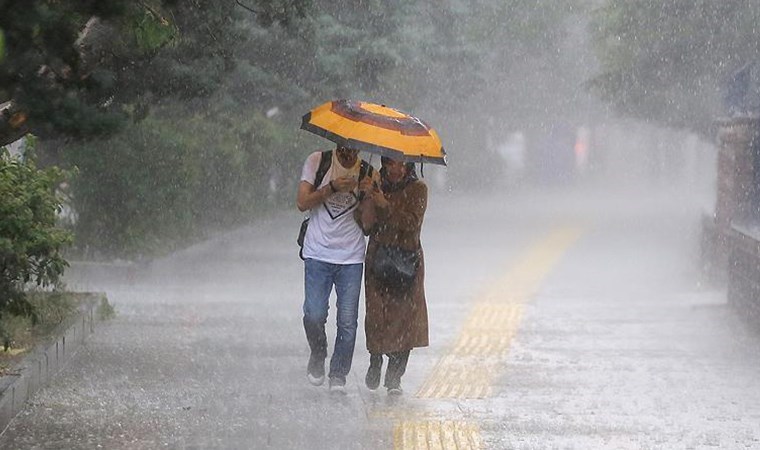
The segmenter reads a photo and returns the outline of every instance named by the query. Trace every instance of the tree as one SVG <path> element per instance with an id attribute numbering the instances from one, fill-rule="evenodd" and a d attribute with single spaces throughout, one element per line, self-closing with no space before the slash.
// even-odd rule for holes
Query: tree
<path id="1" fill-rule="evenodd" d="M 760 19 L 760 9 L 751 0 L 676 0 L 664 2 L 657 0 L 610 0 L 595 11 L 592 29 L 601 66 L 599 72 L 590 82 L 590 87 L 621 112 L 646 120 L 653 120 L 662 124 L 691 129 L 706 135 L 715 117 L 722 109 L 723 86 L 728 76 L 747 63 L 757 61 L 760 56 L 760 30 L 756 25 Z"/>
<path id="2" fill-rule="evenodd" d="M 125 15 L 128 1 L 102 2 L 87 2 L 65 1 L 60 2 L 3 0 L 0 4 L 0 26 L 5 36 L 6 58 L 0 66 L 0 101 L 12 101 L 5 111 L 4 130 L 0 145 L 16 137 L 6 135 L 11 129 L 33 130 L 44 136 L 54 130 L 76 135 L 105 132 L 114 128 L 117 122 L 118 111 L 106 105 L 108 83 L 114 81 L 100 71 L 94 72 L 84 65 L 82 48 L 77 45 L 80 37 L 87 38 L 88 32 L 87 24 L 90 17 L 102 17 L 105 21 Z"/>
<path id="3" fill-rule="evenodd" d="M 15 20 L 0 15 L 0 26 L 13 31 L 0 81 L 0 98 L 13 100 L 5 124 L 19 124 L 44 134 L 47 162 L 70 164 L 81 169 L 72 183 L 72 197 L 78 213 L 77 247 L 90 249 L 92 255 L 124 256 L 164 250 L 198 235 L 200 227 L 227 227 L 245 220 L 271 202 L 289 200 L 304 153 L 326 142 L 297 130 L 301 115 L 314 106 L 332 98 L 357 98 L 389 104 L 425 118 L 448 138 L 445 145 L 462 148 L 468 157 L 459 159 L 455 169 L 465 176 L 480 167 L 490 167 L 484 138 L 495 129 L 519 128 L 557 102 L 523 83 L 527 73 L 536 80 L 543 65 L 559 65 L 555 54 L 567 28 L 563 15 L 574 2 L 511 0 L 507 2 L 422 1 L 232 0 L 221 1 L 127 0 L 110 4 L 107 12 L 97 12 L 93 2 L 31 0 L 31 8 L 19 8 L 19 2 L 0 0 L 0 14 L 14 5 Z M 61 19 L 42 23 L 42 30 L 51 35 L 58 26 L 70 31 L 67 40 L 76 44 L 69 66 L 57 63 L 70 44 L 25 46 L 24 24 L 46 15 Z M 54 72 L 77 75 L 42 77 L 30 70 L 23 80 L 11 77 L 23 54 L 19 48 L 39 58 L 30 67 L 72 67 Z M 504 122 L 494 126 L 495 116 Z"/>
<path id="4" fill-rule="evenodd" d="M 4 59 L 0 65 L 0 104 L 8 102 L 0 119 L 0 145 L 11 141 L 20 133 L 31 131 L 45 139 L 60 137 L 87 138 L 107 136 L 117 131 L 129 120 L 138 121 L 145 117 L 150 108 L 168 98 L 193 98 L 210 94 L 219 85 L 224 74 L 234 67 L 234 50 L 240 42 L 236 19 L 243 9 L 231 1 L 195 0 L 191 2 L 179 2 L 175 0 L 116 0 L 107 2 L 70 0 L 0 0 L 0 29 L 4 38 Z M 282 10 L 270 10 L 274 5 L 266 5 L 259 20 L 267 22 L 281 19 Z M 258 0 L 252 4 L 265 5 L 266 1 Z"/>
<path id="5" fill-rule="evenodd" d="M 65 175 L 62 171 L 53 168 L 42 170 L 37 168 L 31 153 L 27 152 L 27 158 L 11 158 L 4 150 L 0 155 L 0 316 L 7 313 L 19 315 L 34 316 L 33 308 L 26 298 L 26 290 L 29 285 L 46 286 L 56 285 L 67 264 L 61 253 L 64 247 L 71 243 L 71 234 L 56 226 L 57 213 L 62 205 L 55 191 Z"/>

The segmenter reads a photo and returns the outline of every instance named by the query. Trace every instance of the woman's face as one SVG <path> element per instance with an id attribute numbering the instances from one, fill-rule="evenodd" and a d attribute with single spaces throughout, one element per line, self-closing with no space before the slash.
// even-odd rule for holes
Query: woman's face
<path id="1" fill-rule="evenodd" d="M 392 160 L 388 160 L 382 164 L 386 171 L 387 177 L 389 181 L 394 182 L 400 181 L 402 179 L 406 176 L 406 164 L 402 161 Z"/>

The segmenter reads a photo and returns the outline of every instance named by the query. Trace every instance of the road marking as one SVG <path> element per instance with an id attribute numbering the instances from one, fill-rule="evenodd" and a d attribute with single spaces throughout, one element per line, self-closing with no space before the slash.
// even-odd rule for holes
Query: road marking
<path id="1" fill-rule="evenodd" d="M 503 364 L 503 357 L 508 351 L 512 338 L 516 331 L 522 314 L 523 305 L 509 305 L 477 304 L 470 315 L 450 352 L 442 357 L 431 374 L 416 393 L 417 398 L 483 398 L 490 395 L 493 382 Z"/>
<path id="2" fill-rule="evenodd" d="M 505 359 L 522 318 L 524 306 L 538 290 L 542 282 L 569 247 L 579 239 L 583 232 L 581 227 L 563 227 L 552 232 L 544 239 L 529 248 L 516 265 L 478 297 L 453 346 L 438 362 L 416 394 L 416 398 L 461 399 L 479 399 L 491 396 L 493 383 L 502 373 Z M 421 418 L 417 420 L 401 420 L 395 424 L 393 439 L 395 449 L 479 449 L 482 445 L 479 428 L 476 423 L 459 420 L 442 420 Z"/>
<path id="3" fill-rule="evenodd" d="M 554 231 L 536 245 L 530 247 L 514 267 L 492 285 L 487 291 L 480 295 L 450 351 L 442 357 L 416 394 L 417 398 L 443 398 L 476 399 L 490 396 L 493 382 L 500 374 L 512 340 L 518 329 L 523 312 L 523 305 L 535 294 L 541 283 L 566 251 L 581 235 L 583 231 L 580 227 L 566 227 Z"/>
<path id="4" fill-rule="evenodd" d="M 434 420 L 430 421 L 404 421 L 396 424 L 394 428 L 394 448 L 401 449 L 418 450 L 457 449 L 462 450 L 479 449 L 482 445 L 480 438 L 478 426 L 474 423 L 461 421 L 447 421 Z"/>

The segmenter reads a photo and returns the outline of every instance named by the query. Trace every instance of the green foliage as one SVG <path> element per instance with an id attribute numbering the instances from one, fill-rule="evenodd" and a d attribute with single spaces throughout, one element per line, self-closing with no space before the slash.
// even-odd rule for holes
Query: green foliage
<path id="1" fill-rule="evenodd" d="M 143 51 L 155 51 L 166 45 L 175 41 L 178 37 L 178 30 L 171 25 L 166 19 L 160 16 L 155 12 L 150 10 L 146 10 L 134 19 L 135 22 L 133 26 L 137 47 Z"/>
<path id="2" fill-rule="evenodd" d="M 148 124 L 131 126 L 118 135 L 106 140 L 70 146 L 65 150 L 67 161 L 78 169 L 78 175 L 72 179 L 73 205 L 78 215 L 76 226 L 77 247 L 86 250 L 92 248 L 109 255 L 118 254 L 118 250 L 129 249 L 130 256 L 151 252 L 165 241 L 173 242 L 172 236 L 179 238 L 187 235 L 192 223 L 193 213 L 190 207 L 190 187 L 193 176 L 187 152 L 177 134 L 153 128 Z"/>
<path id="3" fill-rule="evenodd" d="M 304 17 L 308 12 L 312 6 L 312 0 L 254 0 L 250 2 L 242 1 L 243 7 L 254 13 L 255 20 L 262 26 L 268 27 L 278 23 L 287 28 L 292 26 L 293 22 Z"/>
<path id="4" fill-rule="evenodd" d="M 2 63 L 5 56 L 5 39 L 3 30 L 0 27 L 0 63 Z"/>
<path id="5" fill-rule="evenodd" d="M 35 312 L 34 320 L 25 315 L 4 314 L 0 319 L 0 339 L 6 351 L 11 347 L 21 350 L 32 350 L 37 343 L 59 330 L 61 325 L 70 322 L 82 308 L 83 304 L 89 301 L 88 297 L 93 297 L 92 293 L 75 293 L 60 291 L 50 291 L 30 290 L 26 295 L 27 300 Z M 106 296 L 97 296 L 99 301 L 96 312 L 100 318 L 100 309 L 113 311 L 113 307 L 108 303 Z M 3 368 L 4 360 L 0 357 L 0 372 Z"/>
<path id="6" fill-rule="evenodd" d="M 167 97 L 209 95 L 219 83 L 221 75 L 234 67 L 234 50 L 240 43 L 233 21 L 238 9 L 233 2 L 202 0 L 187 2 L 152 0 L 141 1 L 119 0 L 104 2 L 65 0 L 0 0 L 0 29 L 4 30 L 7 55 L 0 69 L 0 103 L 12 100 L 17 109 L 27 113 L 29 130 L 45 138 L 68 137 L 83 139 L 108 136 L 120 130 L 128 119 L 141 120 L 149 108 Z M 0 135 L 0 144 L 10 142 L 13 138 Z"/>
<path id="7" fill-rule="evenodd" d="M 619 110 L 633 116 L 656 121 L 665 124 L 706 132 L 716 115 L 720 113 L 721 85 L 726 76 L 748 62 L 757 60 L 760 55 L 760 30 L 756 25 L 760 19 L 760 11 L 753 2 L 742 0 L 681 0 L 664 2 L 653 0 L 610 0 L 595 12 L 593 30 L 601 67 L 599 73 L 591 82 L 591 87 Z"/>
<path id="8" fill-rule="evenodd" d="M 250 220 L 254 214 L 292 194 L 294 187 L 291 182 L 283 186 L 283 178 L 289 178 L 294 167 L 287 162 L 296 159 L 296 154 L 289 156 L 283 153 L 284 131 L 258 113 L 248 117 L 227 112 L 222 104 L 212 109 L 188 117 L 176 110 L 166 107 L 108 140 L 72 145 L 65 150 L 68 163 L 78 168 L 79 175 L 72 180 L 73 205 L 78 214 L 76 226 L 76 247 L 88 257 L 125 257 L 136 258 L 164 253 L 200 237 L 205 230 L 223 229 Z M 270 179 L 280 181 L 280 189 L 270 193 Z M 177 120 L 175 114 L 181 114 L 182 120 Z"/>
<path id="9" fill-rule="evenodd" d="M 63 161 L 79 170 L 70 187 L 76 216 L 76 246 L 83 254 L 95 257 L 136 257 L 166 252 L 202 235 L 204 230 L 230 227 L 248 220 L 269 206 L 291 204 L 302 160 L 308 152 L 331 144 L 297 130 L 301 115 L 318 103 L 341 97 L 382 102 L 422 116 L 438 129 L 455 161 L 457 153 L 468 154 L 451 169 L 467 176 L 490 163 L 484 137 L 496 129 L 518 128 L 534 120 L 527 113 L 545 114 L 552 99 L 525 84 L 544 65 L 557 69 L 557 47 L 564 37 L 564 18 L 576 3 L 527 0 L 492 1 L 406 1 L 248 0 L 233 1 L 195 0 L 187 3 L 174 0 L 91 2 L 31 0 L 24 4 L 0 0 L 0 27 L 12 27 L 10 65 L 0 68 L 0 101 L 11 97 L 30 113 L 30 125 L 51 137 L 73 137 L 77 140 L 48 146 L 48 161 Z M 41 66 L 52 70 L 43 77 L 37 75 Z M 86 36 L 79 46 L 73 44 L 85 29 Z M 267 119 L 266 112 L 276 108 L 277 114 Z"/>
<path id="10" fill-rule="evenodd" d="M 32 153 L 28 150 L 25 158 L 12 158 L 6 153 L 0 155 L 0 316 L 9 313 L 34 317 L 34 310 L 26 298 L 25 291 L 30 284 L 42 287 L 56 286 L 67 264 L 61 253 L 64 247 L 72 241 L 70 233 L 56 226 L 57 213 L 61 204 L 55 189 L 65 178 L 66 173 L 56 168 L 37 169 Z"/>
<path id="11" fill-rule="evenodd" d="M 81 2 L 70 0 L 51 2 L 40 0 L 23 1 L 17 0 L 0 1 L 0 28 L 4 30 L 7 56 L 0 68 L 0 103 L 10 99 L 29 116 L 29 123 L 37 134 L 45 136 L 53 132 L 61 132 L 77 136 L 92 132 L 114 131 L 113 123 L 117 108 L 102 106 L 107 96 L 98 95 L 93 97 L 85 96 L 89 82 L 77 41 L 89 17 L 98 16 L 105 20 L 122 15 L 129 2 L 122 0 L 110 2 Z M 76 120 L 81 120 L 86 124 L 83 131 Z"/>
<path id="12" fill-rule="evenodd" d="M 2 349 L 7 352 L 12 346 L 17 347 L 21 346 L 23 342 L 29 340 L 30 336 L 30 330 L 32 326 L 32 321 L 28 315 L 3 314 L 0 318 L 0 344 L 2 344 Z"/>
<path id="13" fill-rule="evenodd" d="M 70 318 L 78 309 L 79 302 L 74 294 L 61 291 L 49 292 L 32 291 L 28 293 L 28 299 L 33 306 L 36 312 L 37 318 L 36 324 L 40 332 L 47 332 L 60 325 Z"/>
<path id="14" fill-rule="evenodd" d="M 96 316 L 100 321 L 113 319 L 116 315 L 116 311 L 114 307 L 109 302 L 106 296 L 103 295 L 97 305 L 96 310 Z"/>

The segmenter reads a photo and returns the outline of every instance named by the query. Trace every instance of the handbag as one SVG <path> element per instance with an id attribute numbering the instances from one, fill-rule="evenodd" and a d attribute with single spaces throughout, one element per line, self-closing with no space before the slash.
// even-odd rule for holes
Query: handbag
<path id="1" fill-rule="evenodd" d="M 383 245 L 379 245 L 372 261 L 371 272 L 378 283 L 390 289 L 397 291 L 407 291 L 413 284 L 419 267 L 420 259 L 420 254 L 419 249 L 411 250 L 406 250 L 394 245 Z"/>

